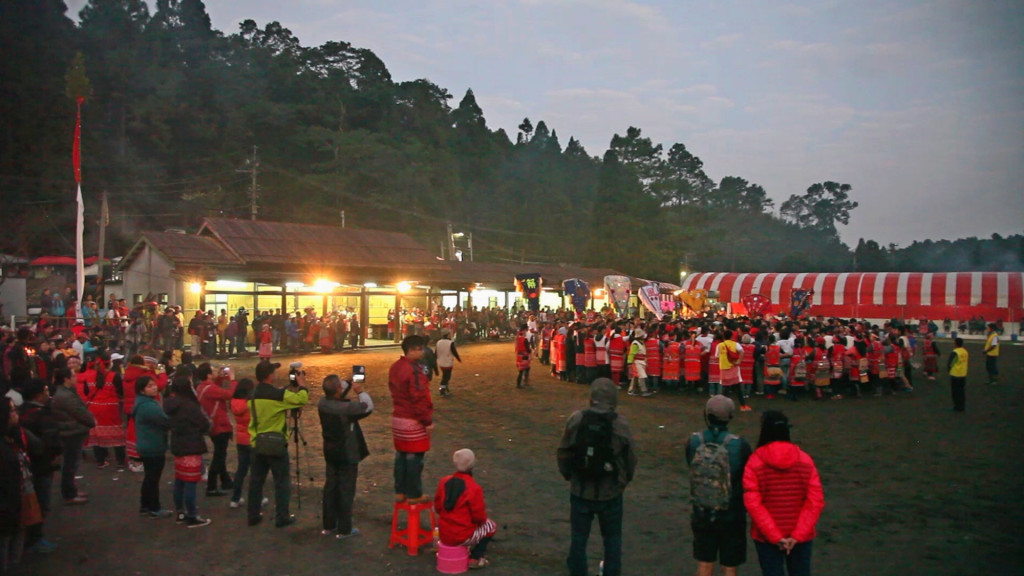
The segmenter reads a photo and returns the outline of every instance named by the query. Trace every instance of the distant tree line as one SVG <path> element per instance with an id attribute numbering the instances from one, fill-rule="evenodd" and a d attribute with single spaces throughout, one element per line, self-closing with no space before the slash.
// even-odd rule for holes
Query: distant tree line
<path id="1" fill-rule="evenodd" d="M 901 249 L 862 240 L 853 251 L 840 241 L 838 231 L 857 207 L 850 183 L 816 182 L 776 207 L 763 187 L 739 176 L 709 177 L 700 158 L 682 143 L 656 145 L 635 126 L 613 136 L 605 153 L 594 157 L 572 136 L 565 144 L 543 120 L 524 119 L 515 135 L 490 129 L 471 89 L 456 103 L 447 90 L 425 79 L 397 82 L 374 52 L 338 40 L 308 48 L 276 21 L 262 26 L 248 19 L 230 36 L 214 29 L 202 0 L 156 0 L 152 11 L 144 0 L 89 0 L 74 23 L 61 0 L 4 0 L 0 10 L 0 187 L 4 200 L 0 217 L 0 249 L 32 255 L 73 251 L 73 183 L 70 161 L 75 96 L 83 96 L 83 181 L 89 215 L 98 214 L 99 192 L 107 191 L 111 204 L 110 254 L 126 249 L 140 230 L 195 226 L 204 215 L 248 217 L 255 171 L 260 219 L 340 224 L 342 210 L 350 227 L 403 230 L 430 246 L 441 246 L 446 222 L 473 234 L 477 260 L 574 263 L 616 268 L 638 276 L 673 280 L 685 259 L 693 270 L 779 271 L 1023 269 L 1024 236 L 917 243 Z"/>

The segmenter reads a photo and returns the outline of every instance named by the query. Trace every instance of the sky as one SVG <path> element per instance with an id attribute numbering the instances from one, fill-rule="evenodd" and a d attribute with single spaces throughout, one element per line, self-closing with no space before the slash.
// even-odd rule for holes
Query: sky
<path id="1" fill-rule="evenodd" d="M 398 81 L 426 78 L 452 92 L 454 106 L 471 87 L 492 129 L 503 128 L 514 138 L 521 119 L 544 120 L 564 144 L 574 135 L 592 156 L 602 156 L 613 135 L 634 126 L 666 149 L 678 141 L 703 160 L 709 177 L 740 176 L 763 186 L 778 206 L 792 194 L 802 194 L 812 183 L 832 180 L 851 184 L 858 207 L 840 234 L 852 247 L 860 237 L 903 246 L 915 240 L 1024 233 L 1024 3 L 1017 0 L 818 0 L 779 2 L 767 0 L 665 1 L 589 0 L 205 0 L 215 28 L 233 34 L 242 20 L 279 21 L 309 47 L 335 39 L 374 50 Z M 69 0 L 69 8 L 76 13 L 86 0 Z"/>

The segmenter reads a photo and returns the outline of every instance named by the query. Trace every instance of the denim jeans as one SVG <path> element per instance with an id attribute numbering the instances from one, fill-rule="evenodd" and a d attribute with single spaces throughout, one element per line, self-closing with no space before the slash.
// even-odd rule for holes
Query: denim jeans
<path id="1" fill-rule="evenodd" d="M 352 511 L 356 488 L 356 484 L 358 473 L 358 464 L 333 463 L 329 461 L 326 464 L 326 476 L 323 497 L 323 530 L 336 530 L 340 534 L 349 534 L 352 530 Z"/>
<path id="2" fill-rule="evenodd" d="M 288 455 L 275 457 L 252 453 L 252 475 L 249 488 L 249 500 L 247 504 L 248 519 L 253 520 L 259 517 L 261 513 L 261 504 L 263 497 L 263 490 L 268 472 L 273 474 L 276 515 L 275 522 L 281 525 L 289 520 L 290 490 L 290 463 Z"/>
<path id="3" fill-rule="evenodd" d="M 623 499 L 621 495 L 614 499 L 604 501 L 586 500 L 571 494 L 570 498 L 571 510 L 571 544 L 567 563 L 571 576 L 588 576 L 588 570 L 586 549 L 594 516 L 597 516 L 604 545 L 604 576 L 619 576 L 621 569 L 622 539 Z"/>
<path id="4" fill-rule="evenodd" d="M 63 463 L 61 473 L 61 489 L 62 497 L 66 500 L 75 498 L 78 492 L 75 481 L 75 476 L 78 471 L 82 448 L 87 436 L 83 435 L 61 438 L 63 446 Z"/>
<path id="5" fill-rule="evenodd" d="M 812 541 L 797 544 L 788 555 L 774 544 L 754 540 L 763 576 L 790 576 L 811 576 Z"/>
<path id="6" fill-rule="evenodd" d="M 184 511 L 187 517 L 194 518 L 198 516 L 197 501 L 197 488 L 198 482 L 186 482 L 176 478 L 173 487 L 173 497 L 176 511 L 180 512 Z"/>
<path id="7" fill-rule="evenodd" d="M 250 470 L 251 466 L 252 449 L 250 445 L 246 445 L 236 444 L 237 454 L 237 467 L 233 482 L 233 488 L 232 501 L 237 502 L 241 499 L 243 486 L 245 480 Z"/>
<path id="8" fill-rule="evenodd" d="M 403 494 L 408 498 L 418 498 L 423 495 L 422 480 L 424 453 L 414 453 L 396 452 L 394 468 L 395 494 Z"/>
<path id="9" fill-rule="evenodd" d="M 161 476 L 166 464 L 166 456 L 156 456 L 142 457 L 142 461 L 144 468 L 144 476 L 141 489 L 140 506 L 140 510 L 153 511 L 158 511 L 162 509 L 159 496 Z"/>
<path id="10" fill-rule="evenodd" d="M 232 480 L 227 470 L 226 460 L 228 447 L 231 440 L 231 432 L 216 434 L 211 437 L 214 448 L 212 459 L 208 474 L 207 492 L 217 491 L 219 478 L 220 484 L 224 489 L 228 489 L 232 488 Z"/>

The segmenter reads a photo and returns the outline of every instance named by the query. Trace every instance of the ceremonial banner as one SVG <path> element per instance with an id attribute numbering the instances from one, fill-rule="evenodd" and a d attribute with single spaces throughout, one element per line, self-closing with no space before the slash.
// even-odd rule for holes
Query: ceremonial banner
<path id="1" fill-rule="evenodd" d="M 538 313 L 540 308 L 539 301 L 543 282 L 542 277 L 538 274 L 535 273 L 531 274 L 523 274 L 515 276 L 514 283 L 517 291 L 523 294 L 523 298 L 527 300 L 529 309 L 534 313 Z"/>
<path id="2" fill-rule="evenodd" d="M 663 319 L 664 313 L 661 308 L 660 295 L 660 288 L 657 282 L 652 282 L 638 289 L 638 296 L 641 303 L 652 313 L 656 316 L 659 321 Z"/>
<path id="3" fill-rule="evenodd" d="M 679 293 L 677 297 L 681 302 L 695 312 L 700 313 L 704 311 L 706 305 L 707 295 L 707 291 L 702 289 L 697 289 L 688 291 L 684 290 Z"/>
<path id="4" fill-rule="evenodd" d="M 741 299 L 742 304 L 746 307 L 749 316 L 764 316 L 770 313 L 771 309 L 771 299 L 761 294 L 749 294 Z"/>
<path id="5" fill-rule="evenodd" d="M 811 298 L 814 294 L 814 290 L 793 290 L 791 298 L 791 307 L 790 316 L 793 318 L 798 318 L 810 307 Z"/>
<path id="6" fill-rule="evenodd" d="M 577 278 L 565 280 L 563 283 L 563 290 L 569 296 L 578 317 L 582 315 L 591 297 L 591 292 L 588 284 L 584 281 Z"/>
<path id="7" fill-rule="evenodd" d="M 620 317 L 625 317 L 628 313 L 630 293 L 631 293 L 631 282 L 629 278 L 625 276 L 615 275 L 610 275 L 604 277 L 605 290 L 609 296 L 609 300 Z"/>

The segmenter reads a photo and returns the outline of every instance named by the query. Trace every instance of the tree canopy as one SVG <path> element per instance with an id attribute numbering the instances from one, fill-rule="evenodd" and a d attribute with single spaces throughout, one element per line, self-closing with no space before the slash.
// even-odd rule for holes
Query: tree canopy
<path id="1" fill-rule="evenodd" d="M 32 255 L 73 251 L 73 178 L 70 161 L 75 105 L 68 93 L 88 97 L 83 107 L 82 166 L 88 218 L 94 223 L 101 191 L 110 196 L 113 252 L 126 249 L 141 230 L 196 226 L 205 215 L 248 217 L 253 170 L 258 182 L 259 218 L 339 225 L 342 210 L 349 226 L 407 231 L 428 246 L 440 246 L 448 223 L 474 235 L 475 258 L 485 261 L 560 262 L 612 267 L 637 276 L 666 280 L 677 279 L 679 262 L 687 257 L 693 269 L 760 271 L 834 271 L 871 266 L 898 269 L 1022 269 L 1023 237 L 914 244 L 901 250 L 865 240 L 853 251 L 839 240 L 838 226 L 847 224 L 857 206 L 852 185 L 828 181 L 811 185 L 803 195 L 792 194 L 776 214 L 767 190 L 737 174 L 713 180 L 695 151 L 682 143 L 655 143 L 634 125 L 610 137 L 607 149 L 593 157 L 571 133 L 565 140 L 542 118 L 524 118 L 514 135 L 490 127 L 472 89 L 458 96 L 427 79 L 398 82 L 373 52 L 340 40 L 309 47 L 279 22 L 243 21 L 232 34 L 214 29 L 202 0 L 89 0 L 74 23 L 61 0 L 5 0 L 0 15 L 0 180 L 5 200 L 0 223 L 2 251 Z"/>

